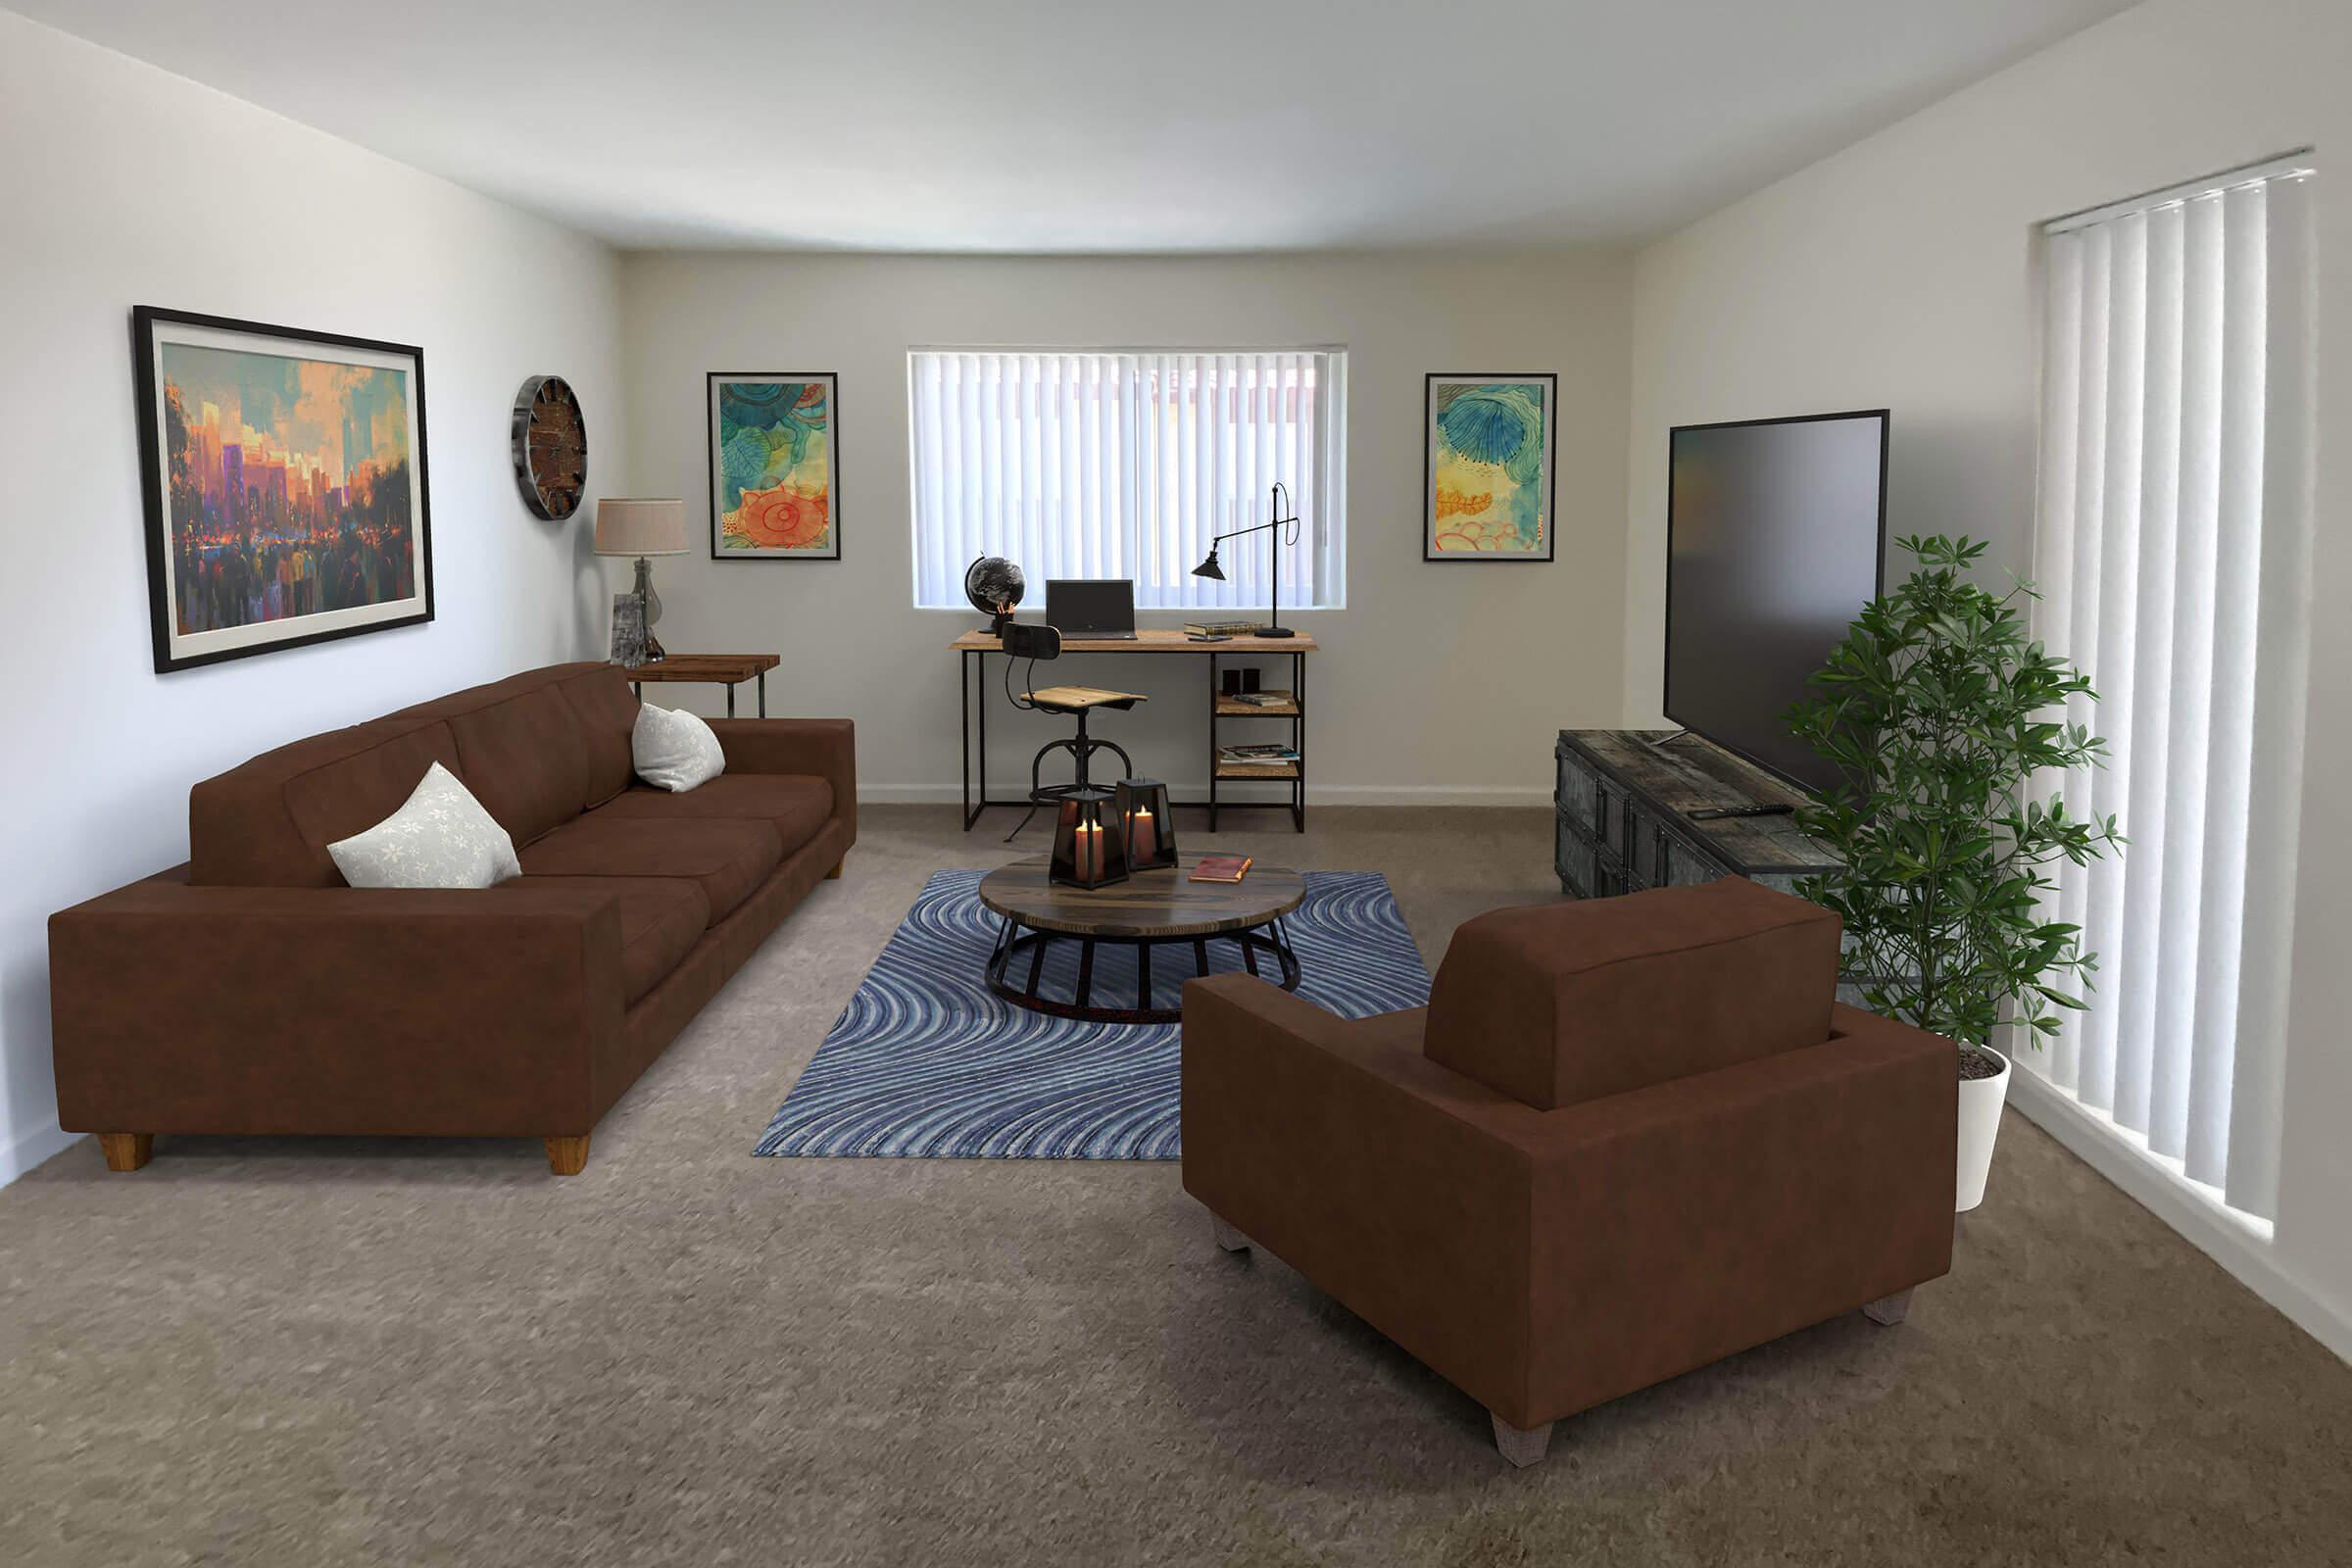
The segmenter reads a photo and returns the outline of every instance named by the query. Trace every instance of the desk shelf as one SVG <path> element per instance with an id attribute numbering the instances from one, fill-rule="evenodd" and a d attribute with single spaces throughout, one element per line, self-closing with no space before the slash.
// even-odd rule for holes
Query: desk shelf
<path id="1" fill-rule="evenodd" d="M 1276 691 L 1269 694 L 1285 699 L 1281 703 L 1266 705 L 1252 704 L 1217 693 L 1212 698 L 1214 715 L 1220 718 L 1239 717 L 1294 718 L 1302 716 L 1302 710 L 1291 692 Z"/>
<path id="2" fill-rule="evenodd" d="M 1295 780 L 1300 777 L 1299 764 L 1294 762 L 1245 763 L 1220 761 L 1215 764 L 1215 775 L 1218 779 L 1232 781 L 1268 780 Z"/>

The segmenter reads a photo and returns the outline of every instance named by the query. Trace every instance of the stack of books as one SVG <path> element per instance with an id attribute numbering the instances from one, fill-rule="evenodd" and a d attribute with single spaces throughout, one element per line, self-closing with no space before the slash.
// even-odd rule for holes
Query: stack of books
<path id="1" fill-rule="evenodd" d="M 1230 700 L 1251 707 L 1266 708 L 1287 706 L 1293 697 L 1289 690 L 1260 690 L 1262 691 L 1229 694 Z"/>
<path id="2" fill-rule="evenodd" d="M 1199 637 L 1228 637 L 1250 634 L 1255 632 L 1259 623 L 1247 620 L 1201 620 L 1184 623 L 1183 630 L 1187 635 Z"/>
<path id="3" fill-rule="evenodd" d="M 1295 763 L 1300 760 L 1297 749 L 1281 744 L 1263 744 L 1265 745 L 1220 746 L 1218 755 L 1220 763 L 1242 765 L 1271 765 Z"/>

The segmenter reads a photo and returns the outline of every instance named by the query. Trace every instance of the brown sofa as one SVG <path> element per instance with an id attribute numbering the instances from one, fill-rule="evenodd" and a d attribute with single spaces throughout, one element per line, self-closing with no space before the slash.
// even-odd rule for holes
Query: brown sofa
<path id="1" fill-rule="evenodd" d="M 156 1133 L 534 1136 L 559 1175 L 581 1169 L 594 1124 L 819 880 L 837 874 L 857 832 L 853 726 L 838 719 L 714 719 L 727 761 L 719 778 L 677 796 L 636 782 L 629 739 L 639 705 L 619 667 L 578 662 L 533 671 L 273 750 L 192 790 L 189 863 L 53 915 L 50 938 L 55 1080 L 63 1127 L 101 1133 L 114 1169 L 143 1165 Z M 344 884 L 325 848 L 395 811 L 436 760 L 459 777 L 514 838 L 524 874 L 486 891 L 355 890 Z"/>
<path id="2" fill-rule="evenodd" d="M 1540 1459 L 1555 1420 L 1859 1306 L 1881 1322 L 1900 1321 L 1912 1288 L 1948 1271 L 1953 1234 L 1957 1078 L 1951 1043 L 1835 1003 L 1840 924 L 1829 911 L 1739 879 L 1588 903 L 1504 909 L 1459 928 L 1424 1008 L 1347 1022 L 1261 981 L 1232 974 L 1187 983 L 1182 1031 L 1183 1186 L 1209 1208 L 1227 1250 L 1260 1244 L 1491 1410 L 1498 1446 L 1515 1464 Z"/>

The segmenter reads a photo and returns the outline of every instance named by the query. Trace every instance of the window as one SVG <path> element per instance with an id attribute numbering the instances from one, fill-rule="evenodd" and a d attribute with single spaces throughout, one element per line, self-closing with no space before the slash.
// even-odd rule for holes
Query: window
<path id="1" fill-rule="evenodd" d="M 1003 556 L 1022 566 L 1037 604 L 1050 577 L 1133 577 L 1138 608 L 1248 610 L 1268 604 L 1272 532 L 1234 542 L 1222 551 L 1223 582 L 1192 575 L 1215 535 L 1270 520 L 1270 487 L 1284 483 L 1300 526 L 1282 531 L 1281 592 L 1285 608 L 1338 608 L 1344 603 L 1346 357 L 1344 350 L 1087 352 L 940 349 L 909 353 L 910 447 L 916 606 L 964 609 L 963 573 L 978 556 Z"/>
<path id="2" fill-rule="evenodd" d="M 2071 809 L 2118 816 L 2130 843 L 2119 858 L 2063 872 L 2058 906 L 2100 960 L 2095 989 L 2034 1068 L 2231 1207 L 2262 1218 L 2274 1215 L 2306 667 L 2313 451 L 2315 286 L 2310 165 L 2292 158 L 2047 225 L 2036 635 L 2083 667 L 2101 700 L 2069 713 L 2109 740 L 2110 765 L 2064 780 Z"/>

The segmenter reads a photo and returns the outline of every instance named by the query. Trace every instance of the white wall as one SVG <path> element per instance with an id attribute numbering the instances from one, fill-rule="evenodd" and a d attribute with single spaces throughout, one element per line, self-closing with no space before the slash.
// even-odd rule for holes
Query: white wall
<path id="1" fill-rule="evenodd" d="M 2039 220 L 2309 145 L 2320 163 L 2321 428 L 2352 404 L 2352 202 L 2339 198 L 2352 176 L 2352 7 L 2330 0 L 2150 0 L 1645 250 L 1636 273 L 1625 710 L 1636 719 L 1658 719 L 1667 428 L 1678 423 L 1886 405 L 1893 410 L 1889 532 L 1963 531 L 1993 540 L 2006 564 L 2031 569 L 2037 347 L 2032 235 Z M 2274 1241 L 2264 1244 L 2178 1198 L 2049 1106 L 2034 1106 L 2060 1132 L 2339 1351 L 2352 1356 L 2352 1057 L 2344 1039 L 2352 1004 L 2352 616 L 2322 614 L 2313 651 L 2280 1208 Z M 2322 438 L 2314 593 L 2323 608 L 2352 598 L 2352 448 Z M 2259 823 L 2256 832 L 2293 832 L 2295 823 Z"/>
<path id="2" fill-rule="evenodd" d="M 8 544 L 0 606 L 12 658 L 5 699 L 9 759 L 0 791 L 0 1182 L 62 1148 L 51 1085 L 45 918 L 52 911 L 185 858 L 188 785 L 270 746 L 465 685 L 590 651 L 605 635 L 597 567 L 581 528 L 538 521 L 520 505 L 507 459 L 508 409 L 527 373 L 563 372 L 578 387 L 590 421 L 593 474 L 622 471 L 616 260 L 607 249 L 409 169 L 126 58 L 0 12 L 0 336 L 11 362 L 0 381 L 0 525 Z M 128 317 L 139 303 L 416 344 L 423 350 L 438 619 L 432 623 L 159 677 L 152 666 Z"/>
<path id="3" fill-rule="evenodd" d="M 1347 609 L 1283 614 L 1324 644 L 1308 671 L 1311 801 L 1544 801 L 1552 733 L 1562 726 L 1613 722 L 1619 705 L 1629 260 L 1601 253 L 1459 263 L 1381 256 L 1264 259 L 1106 260 L 760 256 L 661 253 L 627 257 L 623 292 L 637 490 L 685 497 L 699 543 L 709 528 L 704 374 L 710 369 L 829 370 L 839 373 L 842 563 L 711 563 L 705 554 L 656 564 L 671 648 L 783 653 L 770 692 L 777 711 L 847 714 L 858 721 L 861 793 L 877 798 L 954 800 L 958 782 L 956 662 L 945 647 L 976 614 L 911 609 L 906 354 L 910 344 L 1348 346 L 1350 382 Z M 1423 375 L 1430 370 L 1555 370 L 1559 374 L 1557 562 L 1548 564 L 1423 564 L 1421 541 Z M 1130 747 L 1138 768 L 1193 793 L 1206 781 L 1204 661 L 1070 656 L 1055 676 L 1151 693 L 1145 708 L 1099 718 L 1094 731 Z M 996 693 L 991 735 L 997 792 L 1017 794 L 1036 747 L 1070 724 L 1005 710 Z M 712 712 L 717 697 L 672 688 L 686 704 Z"/>

